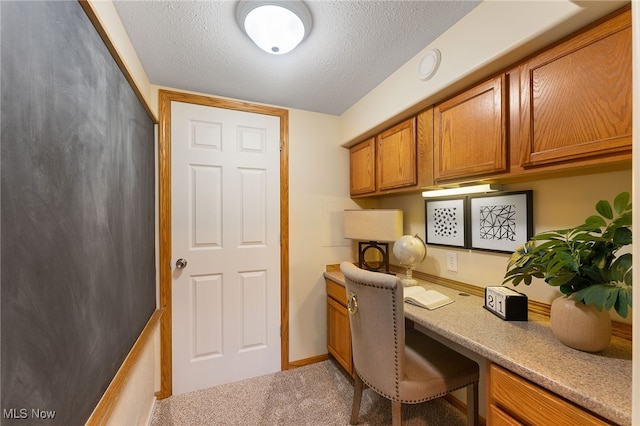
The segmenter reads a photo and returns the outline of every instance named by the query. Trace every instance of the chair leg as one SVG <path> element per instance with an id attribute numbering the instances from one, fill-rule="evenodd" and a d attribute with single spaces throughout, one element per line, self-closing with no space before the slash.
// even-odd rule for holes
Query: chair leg
<path id="1" fill-rule="evenodd" d="M 467 426 L 479 426 L 478 401 L 478 382 L 475 382 L 467 386 Z"/>
<path id="2" fill-rule="evenodd" d="M 363 389 L 363 382 L 359 375 L 356 372 L 355 376 L 354 387 L 354 393 L 352 405 L 352 410 L 350 422 L 351 425 L 356 425 L 358 422 L 361 400 Z"/>
<path id="3" fill-rule="evenodd" d="M 392 401 L 392 426 L 401 426 L 402 424 L 402 405 L 400 401 Z"/>

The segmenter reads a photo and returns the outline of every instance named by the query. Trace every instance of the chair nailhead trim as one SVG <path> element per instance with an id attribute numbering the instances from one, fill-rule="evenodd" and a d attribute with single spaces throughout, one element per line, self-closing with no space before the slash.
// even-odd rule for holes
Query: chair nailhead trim
<path id="1" fill-rule="evenodd" d="M 399 373 L 399 357 L 398 348 L 399 344 L 398 339 L 398 323 L 397 319 L 398 315 L 398 308 L 394 296 L 394 290 L 387 287 L 351 280 L 353 279 L 345 277 L 345 279 L 359 285 L 379 289 L 388 290 L 391 297 L 392 305 L 392 318 L 394 326 L 394 354 L 395 370 L 396 374 L 395 381 L 396 396 L 394 397 L 387 395 L 363 380 L 369 387 L 375 390 L 375 391 L 388 399 L 398 401 L 400 397 L 400 393 L 399 384 L 400 380 Z"/>
<path id="2" fill-rule="evenodd" d="M 394 294 L 393 290 L 386 287 L 355 281 L 345 277 L 345 279 L 359 285 L 381 289 L 388 290 L 392 298 L 394 331 L 395 355 L 394 353 L 395 361 L 396 378 L 395 382 L 396 392 L 396 397 L 387 394 L 376 387 L 371 385 L 368 381 L 364 380 L 358 373 L 356 367 L 356 373 L 362 379 L 363 383 L 380 395 L 390 400 L 410 404 L 421 403 L 444 396 L 453 391 L 464 388 L 476 382 L 477 381 L 473 381 L 455 388 L 447 389 L 448 390 L 428 398 L 413 400 L 400 400 L 400 394 L 399 383 L 400 381 L 398 363 L 399 363 L 398 342 L 398 324 L 397 320 L 398 312 L 398 308 L 395 299 L 393 298 Z"/>

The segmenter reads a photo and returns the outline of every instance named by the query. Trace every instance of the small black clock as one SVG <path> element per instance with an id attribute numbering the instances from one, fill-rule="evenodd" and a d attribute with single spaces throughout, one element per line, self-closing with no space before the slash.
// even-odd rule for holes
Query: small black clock
<path id="1" fill-rule="evenodd" d="M 485 302 L 484 307 L 497 316 L 504 320 L 523 321 L 528 321 L 528 300 L 527 296 L 507 287 L 501 286 L 490 286 L 485 288 Z"/>

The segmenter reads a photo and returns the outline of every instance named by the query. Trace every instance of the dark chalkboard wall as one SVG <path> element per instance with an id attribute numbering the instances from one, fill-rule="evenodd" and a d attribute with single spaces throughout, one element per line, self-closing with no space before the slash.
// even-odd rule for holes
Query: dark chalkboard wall
<path id="1" fill-rule="evenodd" d="M 155 309 L 154 189 L 154 123 L 117 66 L 79 3 L 73 1 L 17 2 L 1 1 L 1 193 L 1 424 L 84 424 Z M 41 412 L 55 412 L 55 419 L 44 422 L 37 418 Z"/>

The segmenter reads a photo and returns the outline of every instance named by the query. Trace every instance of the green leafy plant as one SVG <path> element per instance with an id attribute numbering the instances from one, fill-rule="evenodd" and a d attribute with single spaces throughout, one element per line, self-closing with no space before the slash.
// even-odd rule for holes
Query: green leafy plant
<path id="1" fill-rule="evenodd" d="M 593 304 L 599 311 L 614 308 L 619 315 L 624 318 L 628 315 L 628 308 L 632 306 L 632 253 L 626 253 L 616 257 L 618 251 L 632 242 L 632 209 L 629 192 L 622 192 L 615 197 L 613 206 L 606 200 L 599 200 L 595 207 L 598 215 L 589 216 L 584 223 L 573 228 L 543 232 L 537 235 L 516 249 L 509 260 L 503 284 L 510 282 L 515 286 L 522 282 L 527 285 L 531 284 L 533 277 L 542 278 L 549 285 L 559 287 L 560 291 L 567 296 L 574 295 L 574 299 L 585 304 Z"/>

